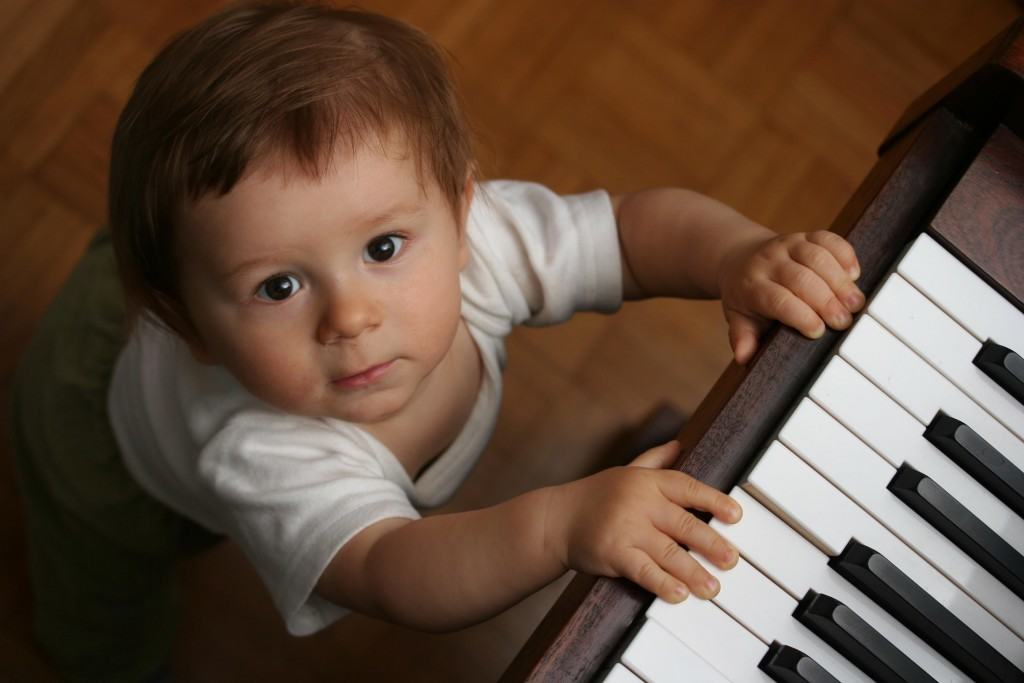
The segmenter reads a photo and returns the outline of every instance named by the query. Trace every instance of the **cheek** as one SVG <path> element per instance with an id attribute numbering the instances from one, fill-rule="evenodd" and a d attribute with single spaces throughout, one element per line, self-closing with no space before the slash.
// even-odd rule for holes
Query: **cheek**
<path id="1" fill-rule="evenodd" d="M 419 276 L 407 291 L 413 291 L 419 294 L 415 297 L 406 297 L 404 301 L 405 317 L 415 329 L 416 338 L 430 341 L 432 347 L 442 347 L 438 352 L 445 350 L 456 330 L 459 322 L 461 309 L 461 291 L 457 272 L 440 277 L 437 271 Z"/>
<path id="2" fill-rule="evenodd" d="M 321 375 L 310 372 L 307 366 L 288 366 L 277 358 L 269 358 L 266 363 L 259 365 L 251 365 L 246 368 L 246 376 L 239 378 L 248 391 L 266 403 L 290 413 L 307 414 L 314 412 L 316 399 L 320 397 L 324 382 Z"/>
<path id="3" fill-rule="evenodd" d="M 233 339 L 232 348 L 226 350 L 225 366 L 250 392 L 262 400 L 284 410 L 302 412 L 302 405 L 311 398 L 311 387 L 320 379 L 309 361 L 309 346 L 288 333 L 289 325 L 275 325 L 267 329 L 249 330 L 241 336 Z"/>

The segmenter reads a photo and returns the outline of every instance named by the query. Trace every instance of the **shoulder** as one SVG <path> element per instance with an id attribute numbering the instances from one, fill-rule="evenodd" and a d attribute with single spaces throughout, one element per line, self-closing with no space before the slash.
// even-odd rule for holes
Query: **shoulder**
<path id="1" fill-rule="evenodd" d="M 381 445 L 360 429 L 341 421 L 292 415 L 270 408 L 250 407 L 233 413 L 201 450 L 199 467 L 202 476 L 216 488 L 229 488 L 235 483 L 263 481 L 276 483 L 353 478 L 359 479 L 376 478 L 393 480 L 397 478 L 390 463 L 392 459 Z"/>
<path id="2" fill-rule="evenodd" d="M 561 195 L 543 185 L 525 181 L 497 180 L 479 183 L 470 209 L 467 228 L 467 238 L 474 258 L 481 259 L 491 267 L 542 268 L 551 263 L 550 255 L 564 253 L 590 254 L 595 249 L 617 249 L 617 232 L 613 204 L 607 192 L 602 189 L 580 194 Z"/>
<path id="3" fill-rule="evenodd" d="M 483 232 L 498 227 L 519 231 L 544 225 L 588 223 L 614 221 L 614 211 L 610 197 L 605 190 L 599 189 L 584 193 L 570 194 L 560 194 L 542 184 L 525 181 L 503 179 L 479 182 L 470 211 L 470 225 Z"/>
<path id="4" fill-rule="evenodd" d="M 467 232 L 471 257 L 463 278 L 463 297 L 486 313 L 504 309 L 512 326 L 528 321 L 543 324 L 565 320 L 575 310 L 614 310 L 618 306 L 621 294 L 618 234 L 612 202 L 607 192 L 598 190 L 582 194 L 561 195 L 538 183 L 499 180 L 480 183 L 470 211 Z"/>

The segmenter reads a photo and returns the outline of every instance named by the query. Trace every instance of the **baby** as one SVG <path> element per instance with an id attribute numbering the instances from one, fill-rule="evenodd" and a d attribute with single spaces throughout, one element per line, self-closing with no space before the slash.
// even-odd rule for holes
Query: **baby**
<path id="1" fill-rule="evenodd" d="M 625 300 L 653 297 L 721 297 L 736 361 L 749 361 L 769 320 L 779 320 L 812 337 L 846 326 L 865 300 L 854 283 L 859 269 L 851 246 L 829 231 L 779 236 L 711 199 L 681 188 L 562 196 L 534 183 L 478 180 L 467 125 L 440 52 L 423 34 L 394 20 L 363 12 L 273 3 L 232 8 L 179 36 L 144 71 L 116 127 L 110 175 L 110 237 L 98 237 L 43 323 L 17 377 L 14 430 L 30 535 L 39 638 L 64 671 L 78 675 L 144 677 L 159 667 L 174 633 L 173 560 L 182 551 L 224 534 L 240 545 L 266 584 L 291 633 L 309 635 L 354 610 L 425 630 L 457 629 L 496 614 L 570 570 L 628 578 L 668 601 L 715 595 L 718 583 L 680 544 L 724 569 L 738 561 L 735 548 L 685 509 L 691 507 L 732 523 L 742 512 L 728 496 L 668 467 L 679 454 L 675 441 L 653 449 L 631 463 L 567 484 L 538 489 L 486 509 L 421 518 L 418 510 L 442 504 L 455 492 L 486 445 L 499 411 L 505 338 L 516 324 L 557 324 L 580 310 L 612 312 Z"/>

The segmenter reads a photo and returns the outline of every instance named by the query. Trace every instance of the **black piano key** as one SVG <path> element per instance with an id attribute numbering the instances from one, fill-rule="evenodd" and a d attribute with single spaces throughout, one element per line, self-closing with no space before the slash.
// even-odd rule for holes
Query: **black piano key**
<path id="1" fill-rule="evenodd" d="M 904 463 L 889 483 L 888 489 L 1017 595 L 1024 599 L 1024 557 L 1001 537 L 935 482 L 909 465 Z"/>
<path id="2" fill-rule="evenodd" d="M 962 422 L 940 411 L 925 430 L 924 436 L 932 443 L 1018 514 L 1024 517 L 1024 474 L 971 428 Z"/>
<path id="3" fill-rule="evenodd" d="M 1024 404 L 1024 358 L 1010 349 L 988 340 L 983 344 L 981 349 L 973 360 L 974 364 L 1018 401 Z"/>
<path id="4" fill-rule="evenodd" d="M 758 668 L 764 672 L 771 678 L 779 683 L 838 683 L 840 682 L 812 659 L 801 651 L 786 645 L 781 644 L 777 641 L 773 641 L 768 651 L 759 663 Z"/>
<path id="5" fill-rule="evenodd" d="M 848 607 L 832 597 L 809 590 L 794 611 L 793 616 L 852 663 L 875 680 L 884 683 L 922 683 L 935 680 Z"/>
<path id="6" fill-rule="evenodd" d="M 977 681 L 990 681 L 994 683 L 1024 680 L 1022 672 L 881 554 L 852 538 L 840 555 L 829 560 L 829 565 L 925 641 L 956 666 Z"/>

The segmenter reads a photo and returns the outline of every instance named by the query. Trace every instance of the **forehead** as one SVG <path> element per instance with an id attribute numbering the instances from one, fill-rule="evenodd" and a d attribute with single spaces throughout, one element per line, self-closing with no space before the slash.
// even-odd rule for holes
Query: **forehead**
<path id="1" fill-rule="evenodd" d="M 302 167 L 297 162 L 278 154 L 256 161 L 230 192 L 220 196 L 208 194 L 184 208 L 180 215 L 177 245 L 178 254 L 193 253 L 196 249 L 221 251 L 223 247 L 242 248 L 260 238 L 276 235 L 281 238 L 300 238 L 305 231 L 328 225 L 338 229 L 364 224 L 388 212 L 407 211 L 444 202 L 436 182 L 420 173 L 414 157 L 404 145 L 363 144 L 353 150 L 337 149 L 318 177 Z"/>

